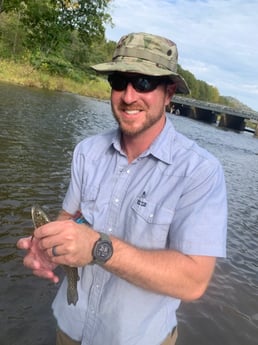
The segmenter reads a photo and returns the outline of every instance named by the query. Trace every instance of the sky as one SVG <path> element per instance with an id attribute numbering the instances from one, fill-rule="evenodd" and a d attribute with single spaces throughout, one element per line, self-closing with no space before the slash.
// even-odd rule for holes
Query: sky
<path id="1" fill-rule="evenodd" d="M 167 37 L 176 43 L 179 51 L 179 63 L 183 69 L 187 70 L 194 74 L 196 78 L 216 87 L 221 95 L 233 97 L 258 112 L 258 0 L 112 0 L 108 11 L 111 15 L 114 27 L 106 26 L 106 40 L 118 41 L 121 36 L 131 32 L 146 32 Z"/>

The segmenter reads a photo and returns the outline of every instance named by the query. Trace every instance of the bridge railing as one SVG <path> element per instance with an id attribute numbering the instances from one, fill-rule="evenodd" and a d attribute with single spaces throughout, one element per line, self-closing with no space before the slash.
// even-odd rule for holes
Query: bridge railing
<path id="1" fill-rule="evenodd" d="M 194 99 L 180 96 L 178 96 L 177 95 L 172 97 L 172 102 L 200 108 L 213 111 L 217 113 L 221 113 L 238 116 L 243 118 L 250 119 L 258 121 L 258 112 L 252 111 L 243 110 L 215 103 L 207 102 Z"/>

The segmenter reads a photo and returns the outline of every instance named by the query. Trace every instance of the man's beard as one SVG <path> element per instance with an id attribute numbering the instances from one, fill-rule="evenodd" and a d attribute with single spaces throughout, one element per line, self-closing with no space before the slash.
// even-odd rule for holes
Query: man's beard
<path id="1" fill-rule="evenodd" d="M 128 120 L 128 127 L 126 121 L 122 121 L 116 114 L 112 106 L 112 108 L 113 116 L 118 124 L 121 131 L 125 135 L 130 137 L 137 136 L 141 134 L 150 128 L 159 121 L 162 117 L 164 113 L 163 108 L 158 115 L 146 117 L 144 122 L 139 126 L 135 128 L 132 127 Z"/>

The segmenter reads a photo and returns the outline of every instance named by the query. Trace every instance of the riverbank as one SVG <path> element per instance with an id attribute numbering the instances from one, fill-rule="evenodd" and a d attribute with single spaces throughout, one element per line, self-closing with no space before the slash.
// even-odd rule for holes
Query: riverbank
<path id="1" fill-rule="evenodd" d="M 68 92 L 72 93 L 104 100 L 110 99 L 110 87 L 107 81 L 98 76 L 92 75 L 85 76 L 85 79 L 81 78 L 83 82 L 74 80 L 74 79 L 51 74 L 35 68 L 29 64 L 23 64 L 7 60 L 0 60 L 0 81 L 12 83 L 11 84 L 48 89 L 48 90 Z M 246 120 L 246 125 L 253 133 L 256 129 L 257 124 L 250 120 Z"/>
<path id="2" fill-rule="evenodd" d="M 12 61 L 0 60 L 0 81 L 8 82 L 12 84 L 41 88 L 58 91 L 68 92 L 101 99 L 109 99 L 110 95 L 110 88 L 107 82 L 102 78 L 95 76 L 87 76 L 83 82 L 78 82 L 70 78 L 51 74 L 35 69 L 32 65 L 17 63 Z"/>

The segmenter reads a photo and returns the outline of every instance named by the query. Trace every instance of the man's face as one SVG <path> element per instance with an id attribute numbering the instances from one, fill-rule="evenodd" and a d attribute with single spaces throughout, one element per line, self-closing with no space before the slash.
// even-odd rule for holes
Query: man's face
<path id="1" fill-rule="evenodd" d="M 128 136 L 135 136 L 144 133 L 150 128 L 155 127 L 160 128 L 159 124 L 163 127 L 165 119 L 165 106 L 169 103 L 175 89 L 175 85 L 158 84 L 152 91 L 146 92 L 141 92 L 135 89 L 133 85 L 137 77 L 141 77 L 141 75 L 133 74 L 120 74 L 120 77 L 129 78 L 127 85 L 125 84 L 124 90 L 117 91 L 113 85 L 111 96 L 111 102 L 113 114 L 119 125 L 122 132 Z M 132 83 L 130 80 L 133 76 Z"/>

